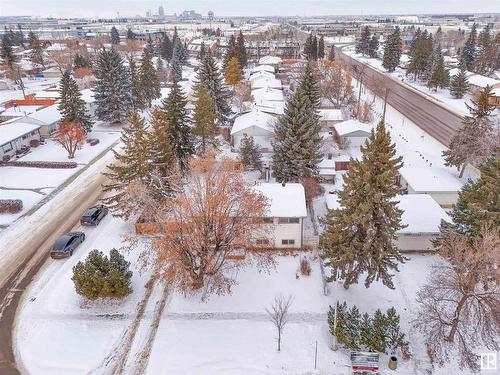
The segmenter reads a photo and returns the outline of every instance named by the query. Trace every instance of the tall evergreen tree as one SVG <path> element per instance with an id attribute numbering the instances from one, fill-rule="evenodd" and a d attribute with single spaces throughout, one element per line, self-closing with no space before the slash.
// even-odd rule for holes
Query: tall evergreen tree
<path id="1" fill-rule="evenodd" d="M 462 121 L 463 125 L 454 135 L 447 150 L 443 152 L 446 165 L 461 168 L 460 177 L 462 177 L 467 163 L 477 167 L 485 161 L 494 152 L 498 152 L 499 142 L 493 125 L 490 116 L 495 107 L 490 101 L 492 87 L 487 86 L 480 94 L 478 99 L 472 99 L 472 105 L 466 105 L 471 115 L 465 116 Z"/>
<path id="2" fill-rule="evenodd" d="M 356 53 L 360 53 L 364 55 L 368 54 L 368 49 L 370 38 L 370 31 L 368 26 L 365 26 L 362 30 L 360 35 L 356 42 Z"/>
<path id="3" fill-rule="evenodd" d="M 118 45 L 120 42 L 120 36 L 118 31 L 115 26 L 113 26 L 110 33 L 111 43 L 114 45 Z"/>
<path id="4" fill-rule="evenodd" d="M 155 44 L 150 33 L 149 35 L 148 33 L 148 37 L 147 41 L 146 46 L 151 56 L 152 54 L 152 56 L 156 55 L 156 51 Z"/>
<path id="5" fill-rule="evenodd" d="M 241 68 L 243 68 L 247 66 L 248 62 L 247 51 L 245 45 L 245 41 L 244 36 L 241 30 L 240 31 L 237 38 L 237 55 Z"/>
<path id="6" fill-rule="evenodd" d="M 3 60 L 3 64 L 8 68 L 8 70 L 12 71 L 14 70 L 14 66 L 18 59 L 14 53 L 13 47 L 13 43 L 10 37 L 6 35 L 4 35 L 2 39 L 2 47 L 0 52 L 0 56 Z"/>
<path id="7" fill-rule="evenodd" d="M 141 110 L 145 108 L 145 98 L 144 100 L 142 81 L 141 79 L 140 70 L 135 61 L 136 60 L 130 59 L 129 62 L 129 67 L 131 86 L 132 101 L 132 105 L 134 110 Z"/>
<path id="8" fill-rule="evenodd" d="M 311 105 L 311 109 L 315 112 L 319 111 L 321 97 L 319 88 L 319 84 L 313 69 L 313 65 L 309 62 L 306 65 L 299 84 L 299 88 L 308 99 Z"/>
<path id="9" fill-rule="evenodd" d="M 328 59 L 330 61 L 335 61 L 335 47 L 336 46 L 332 45 L 329 52 Z"/>
<path id="10" fill-rule="evenodd" d="M 370 40 L 368 48 L 368 55 L 372 58 L 376 58 L 378 54 L 379 42 L 378 37 L 374 34 L 373 34 Z"/>
<path id="11" fill-rule="evenodd" d="M 315 35 L 313 38 L 312 51 L 312 59 L 316 61 L 318 58 L 318 39 Z"/>
<path id="12" fill-rule="evenodd" d="M 118 122 L 122 122 L 128 118 L 132 112 L 133 100 L 131 90 L 131 79 L 129 70 L 124 66 L 123 61 L 119 54 L 113 49 L 109 50 L 103 50 L 99 53 L 94 72 L 96 79 L 96 85 L 94 91 L 94 97 L 97 105 L 96 112 L 97 118 L 103 121 Z"/>
<path id="13" fill-rule="evenodd" d="M 186 54 L 185 53 L 184 47 L 180 39 L 176 39 L 176 41 L 174 44 L 173 51 L 172 60 L 177 60 L 180 64 L 181 65 L 186 65 L 188 60 L 188 58 Z"/>
<path id="14" fill-rule="evenodd" d="M 325 36 L 321 35 L 319 40 L 318 43 L 318 57 L 319 59 L 323 59 L 325 56 L 325 48 L 324 37 Z"/>
<path id="15" fill-rule="evenodd" d="M 81 97 L 81 93 L 75 80 L 67 73 L 64 73 L 60 83 L 60 89 L 61 91 L 58 109 L 62 117 L 61 122 L 75 122 L 79 123 L 87 134 L 91 131 L 93 123 L 92 122 L 89 114 L 87 113 L 85 101 Z"/>
<path id="16" fill-rule="evenodd" d="M 218 135 L 217 116 L 215 111 L 213 99 L 211 98 L 210 94 L 203 86 L 199 86 L 195 95 L 196 99 L 193 118 L 194 125 L 192 130 L 193 135 L 197 137 L 196 144 L 197 153 L 202 156 L 209 147 L 216 147 L 217 143 L 216 136 Z"/>
<path id="17" fill-rule="evenodd" d="M 367 141 L 361 148 L 362 156 L 360 161 L 351 159 L 348 172 L 344 177 L 344 187 L 338 194 L 341 209 L 329 211 L 325 221 L 325 231 L 320 240 L 323 256 L 332 269 L 333 279 L 343 278 L 345 289 L 357 282 L 360 276 L 366 274 L 365 284 L 368 288 L 373 281 L 381 280 L 383 284 L 392 289 L 394 288 L 391 272 L 398 271 L 398 263 L 404 263 L 404 258 L 394 244 L 397 231 L 403 228 L 401 221 L 402 211 L 397 208 L 396 196 L 402 192 L 397 182 L 398 169 L 402 166 L 402 157 L 395 157 L 396 153 L 395 145 L 391 143 L 390 135 L 386 130 L 383 122 L 380 122 Z"/>
<path id="18" fill-rule="evenodd" d="M 434 66 L 432 72 L 430 76 L 427 84 L 429 88 L 433 88 L 436 92 L 438 87 L 443 88 L 448 87 L 450 79 L 448 70 L 445 68 L 444 59 L 441 51 L 441 47 L 439 45 L 436 49 L 434 56 Z"/>
<path id="19" fill-rule="evenodd" d="M 273 167 L 276 180 L 280 182 L 286 182 L 297 181 L 301 178 L 307 178 L 316 176 L 318 172 L 318 164 L 321 160 L 320 146 L 321 142 L 319 117 L 306 93 L 299 87 L 294 93 L 287 103 L 285 108 L 284 115 L 280 117 L 275 127 L 275 140 L 273 146 L 274 151 L 273 158 Z"/>
<path id="20" fill-rule="evenodd" d="M 239 61 L 237 57 L 233 57 L 228 63 L 226 66 L 225 73 L 225 81 L 227 85 L 231 85 L 233 86 L 238 84 L 243 78 L 241 67 Z"/>
<path id="21" fill-rule="evenodd" d="M 467 76 L 467 72 L 465 68 L 464 64 L 460 64 L 460 69 L 456 75 L 451 78 L 450 87 L 450 93 L 456 98 L 462 98 L 469 89 L 469 85 Z"/>
<path id="22" fill-rule="evenodd" d="M 132 30 L 131 28 L 128 28 L 126 36 L 127 39 L 132 40 L 136 39 L 136 35 Z"/>
<path id="23" fill-rule="evenodd" d="M 187 101 L 178 82 L 174 76 L 170 92 L 167 98 L 163 100 L 161 111 L 162 109 L 169 123 L 169 128 L 170 142 L 174 153 L 178 162 L 179 168 L 185 174 L 189 169 L 189 160 L 193 152 L 193 148 L 190 125 L 190 121 L 186 107 Z"/>
<path id="24" fill-rule="evenodd" d="M 161 39 L 160 50 L 160 56 L 169 62 L 171 61 L 173 53 L 173 46 L 172 42 L 167 34 L 166 35 L 165 33 Z"/>
<path id="25" fill-rule="evenodd" d="M 176 81 L 181 81 L 183 77 L 182 76 L 182 65 L 178 57 L 174 54 L 171 61 L 171 78 L 172 80 L 174 76 Z"/>
<path id="26" fill-rule="evenodd" d="M 110 182 L 102 187 L 104 192 L 112 192 L 113 194 L 106 197 L 103 201 L 111 210 L 114 216 L 122 217 L 126 219 L 133 213 L 129 211 L 128 198 L 126 190 L 130 182 L 137 180 L 145 181 L 151 170 L 151 165 L 149 162 L 149 154 L 148 135 L 145 126 L 144 120 L 135 112 L 130 119 L 130 126 L 123 128 L 121 137 L 122 147 L 120 152 L 114 151 L 116 162 L 108 166 L 108 172 L 103 173 L 108 177 Z"/>
<path id="27" fill-rule="evenodd" d="M 203 40 L 200 45 L 200 48 L 197 57 L 200 62 L 203 61 L 204 58 L 206 53 L 206 48 L 207 48 Z"/>
<path id="28" fill-rule="evenodd" d="M 399 64 L 402 53 L 402 42 L 401 35 L 399 27 L 396 27 L 393 33 L 389 35 L 384 45 L 384 52 L 382 65 L 386 70 L 390 72 L 394 72 L 396 68 Z"/>
<path id="29" fill-rule="evenodd" d="M 231 35 L 229 39 L 228 44 L 225 55 L 224 54 L 223 69 L 225 70 L 229 62 L 232 58 L 238 58 L 238 52 L 236 42 L 236 38 L 235 40 L 234 35 Z"/>
<path id="30" fill-rule="evenodd" d="M 148 107 L 151 107 L 151 102 L 155 99 L 161 97 L 160 86 L 160 82 L 156 71 L 153 65 L 150 52 L 148 48 L 145 48 L 141 59 L 140 74 L 141 89 L 143 98 L 145 103 Z"/>
<path id="31" fill-rule="evenodd" d="M 464 46 L 462 50 L 461 58 L 461 62 L 465 65 L 466 69 L 471 71 L 474 69 L 474 65 L 476 54 L 476 48 L 477 28 L 477 24 L 474 23 Z"/>
<path id="32" fill-rule="evenodd" d="M 245 134 L 240 144 L 239 151 L 239 159 L 243 166 L 248 170 L 262 170 L 262 156 L 261 151 L 259 145 L 255 144 L 254 138 Z"/>
<path id="33" fill-rule="evenodd" d="M 306 57 L 309 60 L 313 59 L 314 51 L 314 42 L 312 33 L 310 33 L 305 42 L 304 46 L 303 53 Z"/>
<path id="34" fill-rule="evenodd" d="M 426 71 L 432 67 L 433 43 L 432 35 L 428 34 L 426 30 L 422 33 L 419 28 L 414 36 L 414 38 L 410 47 L 410 52 L 409 56 L 410 60 L 408 65 L 407 74 L 413 74 L 415 78 L 420 77 L 424 77 Z"/>
<path id="35" fill-rule="evenodd" d="M 214 101 L 214 107 L 218 115 L 219 125 L 223 126 L 227 124 L 232 113 L 229 103 L 229 99 L 231 94 L 223 82 L 222 76 L 212 55 L 210 50 L 208 49 L 204 60 L 198 71 L 197 78 L 197 83 L 195 84 L 194 91 L 196 92 L 199 86 L 203 86 L 210 94 Z"/>
<path id="36" fill-rule="evenodd" d="M 495 70 L 499 64 L 498 60 L 500 59 L 500 50 L 498 42 L 495 44 L 495 38 L 492 32 L 491 26 L 488 24 L 480 33 L 478 39 L 478 49 L 474 65 L 474 71 L 480 74 L 487 75 L 491 75 Z"/>

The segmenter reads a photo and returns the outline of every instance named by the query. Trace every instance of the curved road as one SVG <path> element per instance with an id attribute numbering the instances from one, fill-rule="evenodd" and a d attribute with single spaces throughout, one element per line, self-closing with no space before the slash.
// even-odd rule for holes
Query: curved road
<path id="1" fill-rule="evenodd" d="M 386 74 L 367 64 L 356 60 L 346 54 L 339 48 L 337 48 L 337 56 L 353 68 L 356 67 L 357 71 L 363 71 L 363 81 L 369 89 L 373 91 L 384 92 L 385 88 L 389 88 L 387 102 L 391 106 L 422 129 L 442 143 L 446 146 L 448 146 L 453 136 L 462 124 L 462 119 L 461 115 L 454 112 L 439 104 L 433 99 Z"/>

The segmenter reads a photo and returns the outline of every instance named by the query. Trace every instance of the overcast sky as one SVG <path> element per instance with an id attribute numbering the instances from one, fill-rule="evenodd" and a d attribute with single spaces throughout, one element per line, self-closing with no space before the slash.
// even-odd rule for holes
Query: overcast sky
<path id="1" fill-rule="evenodd" d="M 59 17 L 116 17 L 118 11 L 121 16 L 134 15 L 138 14 L 143 15 L 149 10 L 156 14 L 160 5 L 164 7 L 166 15 L 193 9 L 205 15 L 209 10 L 213 10 L 217 16 L 238 15 L 246 16 L 257 15 L 306 15 L 385 14 L 447 13 L 457 12 L 461 13 L 476 12 L 484 12 L 489 13 L 500 12 L 500 0 L 494 0 L 172 0 L 162 1 L 140 0 L 0 0 L 0 16 L 15 15 L 50 16 Z"/>

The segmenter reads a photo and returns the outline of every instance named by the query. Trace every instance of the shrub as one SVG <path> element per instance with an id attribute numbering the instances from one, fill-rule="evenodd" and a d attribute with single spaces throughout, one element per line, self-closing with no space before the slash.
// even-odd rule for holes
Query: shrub
<path id="1" fill-rule="evenodd" d="M 115 249 L 111 249 L 109 258 L 100 251 L 96 250 L 91 251 L 84 262 L 78 262 L 73 268 L 73 275 L 72 279 L 75 285 L 75 289 L 78 294 L 91 300 L 95 300 L 98 298 L 122 298 L 129 294 L 132 290 L 130 284 L 132 273 L 129 269 L 130 263 Z"/>
<path id="2" fill-rule="evenodd" d="M 301 274 L 305 276 L 309 276 L 311 273 L 311 267 L 309 262 L 306 258 L 302 258 L 300 262 L 300 270 Z"/>
<path id="3" fill-rule="evenodd" d="M 331 334 L 336 336 L 339 343 L 345 347 L 352 350 L 363 349 L 387 354 L 388 349 L 394 355 L 399 348 L 406 358 L 409 357 L 409 351 L 408 342 L 405 341 L 405 335 L 400 332 L 399 322 L 400 318 L 393 307 L 387 310 L 385 315 L 379 308 L 372 317 L 366 313 L 361 316 L 356 306 L 352 306 L 349 310 L 345 301 L 341 304 L 337 302 L 337 324 L 334 331 L 334 323 L 335 311 L 331 306 L 328 315 L 328 322 Z"/>
<path id="4" fill-rule="evenodd" d="M 0 213 L 7 213 L 14 214 L 20 212 L 23 208 L 23 204 L 22 200 L 16 199 L 1 199 L 0 202 Z"/>
<path id="5" fill-rule="evenodd" d="M 34 139 L 30 140 L 30 147 L 35 148 L 39 146 L 40 145 L 40 141 L 37 139 Z"/>
<path id="6" fill-rule="evenodd" d="M 44 161 L 7 161 L 2 163 L 1 161 L 0 166 L 8 166 L 21 167 L 36 168 L 59 169 L 70 169 L 75 168 L 78 166 L 76 162 L 66 162 Z"/>

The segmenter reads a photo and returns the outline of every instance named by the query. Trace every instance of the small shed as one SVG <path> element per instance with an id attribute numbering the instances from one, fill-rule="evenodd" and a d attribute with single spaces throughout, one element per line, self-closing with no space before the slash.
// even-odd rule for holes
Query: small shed
<path id="1" fill-rule="evenodd" d="M 323 128 L 326 128 L 331 129 L 334 125 L 343 121 L 344 120 L 342 112 L 343 111 L 339 109 L 329 108 L 321 108 L 320 110 L 319 108 L 320 123 Z"/>
<path id="2" fill-rule="evenodd" d="M 356 120 L 353 119 L 341 122 L 334 125 L 334 128 L 340 137 L 347 141 L 351 147 L 359 148 L 362 144 L 363 145 L 371 133 L 371 125 L 362 123 Z"/>

